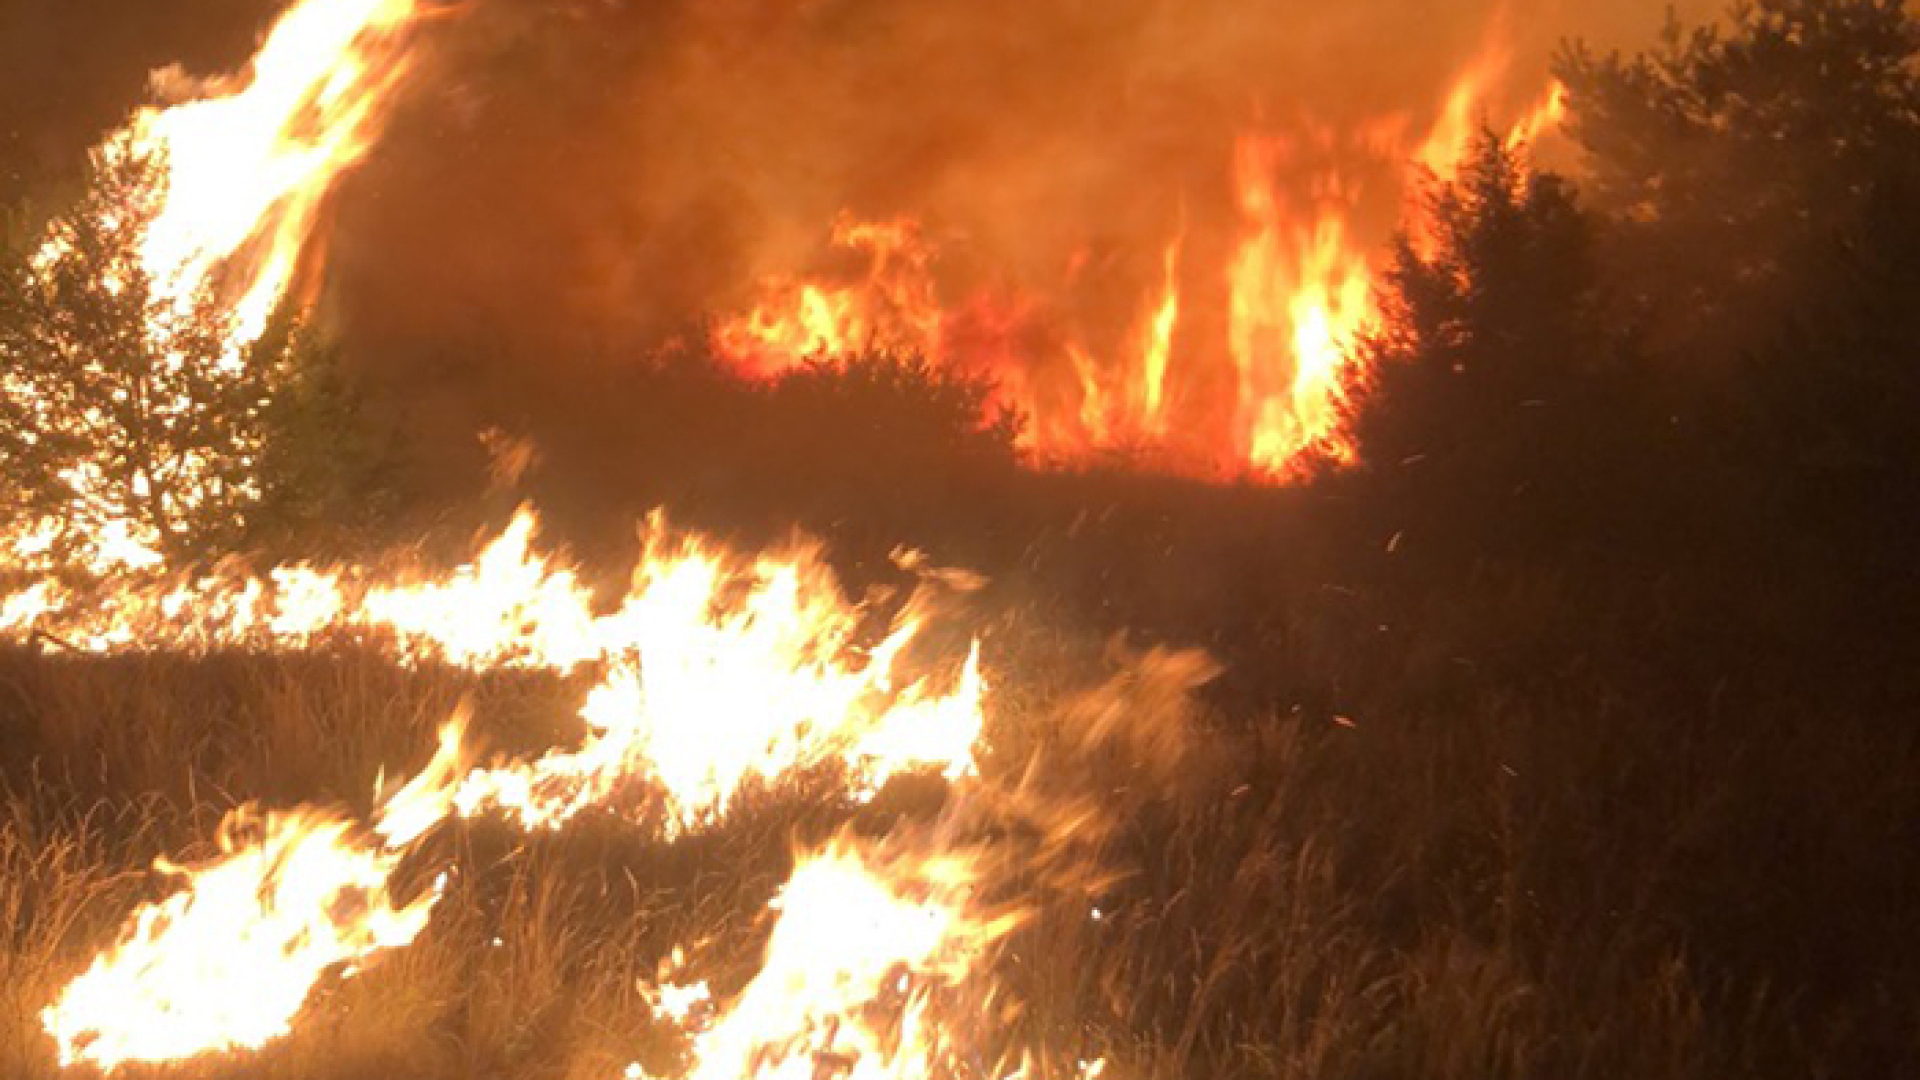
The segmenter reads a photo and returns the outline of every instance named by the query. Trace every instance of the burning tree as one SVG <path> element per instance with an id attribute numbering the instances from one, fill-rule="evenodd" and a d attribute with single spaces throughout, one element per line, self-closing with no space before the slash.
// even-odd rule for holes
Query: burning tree
<path id="1" fill-rule="evenodd" d="M 0 279 L 0 471 L 7 508 L 16 521 L 40 522 L 33 545 L 57 556 L 85 555 L 90 562 L 141 562 L 216 551 L 272 517 L 309 518 L 347 504 L 346 490 L 364 487 L 379 452 L 327 350 L 290 315 L 282 313 L 250 341 L 216 273 L 190 287 L 166 280 L 149 267 L 145 242 L 164 203 L 169 176 L 164 159 L 120 138 L 95 153 L 90 181 L 79 201 L 51 221 L 35 247 L 9 260 Z"/>
<path id="2" fill-rule="evenodd" d="M 0 265 L 0 483 L 10 519 L 3 544 L 12 560 L 79 555 L 94 567 L 153 563 L 215 547 L 255 521 L 278 462 L 263 460 L 276 427 L 301 430 L 290 410 L 327 415 L 326 380 L 301 379 L 302 338 L 274 316 L 311 277 L 310 244 L 335 180 L 362 157 L 408 69 L 415 0 L 309 0 L 287 10 L 244 73 L 201 80 L 169 68 L 153 76 L 155 104 L 141 109 L 95 153 L 84 195 Z"/>
<path id="3" fill-rule="evenodd" d="M 143 262 L 141 243 L 160 207 L 165 165 L 122 141 L 95 155 L 92 181 L 78 202 L 52 222 L 39 249 L 12 261 L 0 282 L 0 464 L 13 514 L 57 523 L 53 539 L 60 547 L 95 546 L 115 535 L 167 555 L 183 554 L 236 532 L 260 491 L 252 468 L 261 451 L 270 371 L 279 359 L 260 349 L 234 346 L 235 320 L 206 284 L 183 301 L 172 297 Z"/>

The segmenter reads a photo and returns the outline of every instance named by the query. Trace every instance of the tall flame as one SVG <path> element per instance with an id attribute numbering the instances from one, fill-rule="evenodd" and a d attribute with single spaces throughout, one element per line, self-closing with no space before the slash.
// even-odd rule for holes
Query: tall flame
<path id="1" fill-rule="evenodd" d="M 1240 246 L 1228 276 L 1230 297 L 1229 350 L 1239 380 L 1239 458 L 1258 468 L 1282 472 L 1301 451 L 1324 446 L 1344 457 L 1348 449 L 1338 441 L 1340 376 L 1348 339 L 1371 315 L 1371 281 L 1366 263 L 1348 238 L 1340 204 L 1319 207 L 1305 232 L 1289 226 L 1297 220 L 1282 203 L 1275 177 L 1282 145 L 1270 139 L 1247 138 L 1240 144 L 1235 173 L 1241 211 L 1252 232 Z"/>
<path id="2" fill-rule="evenodd" d="M 769 279 L 752 309 L 715 329 L 714 351 L 750 375 L 770 376 L 804 359 L 851 354 L 870 348 L 917 353 L 951 369 L 992 375 L 1003 402 L 1028 416 L 1024 447 L 1037 460 L 1075 462 L 1115 449 L 1150 450 L 1145 464 L 1206 476 L 1249 472 L 1284 480 L 1308 460 L 1350 461 L 1355 452 L 1342 428 L 1341 395 L 1355 337 L 1372 319 L 1377 255 L 1368 240 L 1358 193 L 1365 179 L 1383 171 L 1408 190 L 1423 176 L 1451 177 L 1468 155 L 1510 61 L 1497 39 L 1467 65 L 1439 101 L 1422 136 L 1409 139 L 1410 115 L 1387 115 L 1346 132 L 1250 130 L 1231 146 L 1231 189 L 1216 193 L 1233 212 L 1202 219 L 1236 222 L 1224 266 L 1181 258 L 1182 237 L 1166 244 L 1159 287 L 1141 289 L 1133 339 L 1102 350 L 1065 297 L 1069 283 L 1014 296 L 951 295 L 929 230 L 904 217 L 861 228 L 843 214 L 830 242 L 865 263 L 853 280 L 783 275 Z M 1564 111 L 1564 90 L 1556 83 L 1512 125 L 1509 144 L 1531 143 L 1558 123 Z M 1332 164 L 1288 161 L 1294 147 L 1335 153 Z M 1419 237 L 1418 206 L 1409 206 L 1407 227 Z M 1203 316 L 1214 305 L 1225 314 L 1216 322 Z"/>
<path id="3" fill-rule="evenodd" d="M 178 104 L 139 111 L 123 136 L 125 151 L 156 159 L 166 170 L 160 205 L 141 246 L 142 263 L 150 275 L 176 303 L 186 305 L 201 287 L 216 282 L 236 318 L 235 344 L 257 338 L 274 308 L 290 288 L 309 249 L 324 201 L 336 182 L 368 149 L 409 66 L 408 31 L 417 16 L 418 0 L 303 0 L 278 21 L 244 75 L 196 83 L 166 74 L 155 83 Z"/>

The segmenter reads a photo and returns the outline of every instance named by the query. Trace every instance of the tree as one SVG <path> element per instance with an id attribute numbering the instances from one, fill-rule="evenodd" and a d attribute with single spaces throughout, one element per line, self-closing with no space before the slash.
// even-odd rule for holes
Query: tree
<path id="1" fill-rule="evenodd" d="M 119 533 L 166 556 L 181 556 L 236 532 L 257 490 L 250 469 L 260 447 L 260 413 L 266 394 L 261 357 L 234 350 L 232 318 L 205 287 L 184 299 L 171 295 L 142 262 L 141 242 L 156 212 L 164 178 L 163 165 L 122 143 L 111 144 L 95 156 L 90 182 L 76 205 L 54 219 L 37 249 L 15 253 L 0 282 L 0 459 L 15 514 L 57 522 L 63 547 L 84 549 Z"/>
<path id="2" fill-rule="evenodd" d="M 290 313 L 283 313 L 258 341 L 243 342 L 212 281 L 182 287 L 147 268 L 141 247 L 165 194 L 165 164 L 122 139 L 96 153 L 84 193 L 31 243 L 19 244 L 0 270 L 0 482 L 15 529 L 28 522 L 51 526 L 55 556 L 86 562 L 190 558 L 230 548 L 278 517 L 294 518 L 354 502 L 333 488 L 363 482 L 367 453 L 357 440 L 358 408 L 323 351 Z"/>
<path id="3" fill-rule="evenodd" d="M 815 359 L 782 373 L 770 387 L 772 406 L 781 419 L 813 434 L 815 439 L 844 441 L 852 456 L 872 464 L 875 457 L 1010 462 L 1022 420 L 1012 410 L 994 404 L 995 385 L 983 377 L 941 369 L 923 357 L 868 353 L 833 359 Z"/>
<path id="4" fill-rule="evenodd" d="M 1594 521 L 1619 515 L 1647 493 L 1647 423 L 1630 354 L 1604 324 L 1595 254 L 1595 220 L 1577 205 L 1571 186 L 1557 176 L 1532 172 L 1514 150 L 1486 132 L 1457 180 L 1430 184 L 1416 232 L 1401 236 L 1380 293 L 1381 326 L 1362 342 L 1349 393 L 1349 421 L 1366 465 L 1354 482 L 1412 543 L 1462 554 L 1531 554 L 1615 533 L 1588 528 Z"/>
<path id="5" fill-rule="evenodd" d="M 1907 528 L 1920 510 L 1913 483 L 1920 450 L 1920 311 L 1912 302 L 1920 265 L 1920 25 L 1899 0 L 1760 0 L 1734 9 L 1725 29 L 1670 26 L 1660 48 L 1629 60 L 1570 47 L 1558 67 L 1571 92 L 1572 130 L 1587 151 L 1596 203 L 1610 218 L 1613 280 L 1656 351 L 1682 411 L 1747 476 L 1756 500 L 1771 505 L 1772 520 L 1755 523 L 1754 533 L 1805 535 L 1813 548 L 1836 546 L 1833 537 L 1814 538 L 1826 521 L 1866 535 L 1879 533 L 1904 562 Z"/>
<path id="6" fill-rule="evenodd" d="M 285 306 L 250 352 L 268 391 L 259 414 L 260 451 L 252 466 L 258 497 L 248 509 L 246 538 L 250 543 L 288 549 L 305 557 L 317 546 L 356 545 L 393 523 L 403 506 L 398 432 L 390 420 L 377 420 L 362 387 L 349 370 L 339 342 Z"/>

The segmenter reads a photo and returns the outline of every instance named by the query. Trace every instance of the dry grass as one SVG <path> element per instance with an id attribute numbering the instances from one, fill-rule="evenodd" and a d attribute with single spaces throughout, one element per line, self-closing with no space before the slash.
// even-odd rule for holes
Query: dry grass
<path id="1" fill-rule="evenodd" d="M 1102 644 L 1027 616 L 997 622 L 988 645 L 999 678 L 991 775 L 1013 775 L 1040 754 L 1048 799 L 1094 798 L 1112 826 L 1081 853 L 1109 874 L 1094 892 L 1038 887 L 1043 905 L 1000 956 L 997 973 L 1022 1009 L 1008 1037 L 1048 1048 L 1052 1066 L 1106 1054 L 1121 1077 L 1453 1078 L 1894 1075 L 1920 1067 L 1920 957 L 1907 925 L 1920 811 L 1920 746 L 1882 719 L 1720 691 L 1696 712 L 1592 669 L 1529 682 L 1458 674 L 1443 660 L 1452 612 L 1388 652 L 1342 651 L 1303 625 L 1276 625 L 1269 645 L 1274 686 L 1308 681 L 1287 669 L 1308 655 L 1346 689 L 1340 715 L 1313 708 L 1246 716 L 1232 693 L 1188 715 L 1151 680 L 1122 681 L 1117 727 L 1089 743 L 1090 703 L 1073 695 L 1112 668 Z M 94 660 L 13 652 L 0 656 L 0 745 L 6 746 L 0 844 L 0 1075 L 30 1080 L 57 1073 L 35 1015 L 154 885 L 143 869 L 155 855 L 190 856 L 236 801 L 321 802 L 365 810 L 376 777 L 420 764 L 436 724 L 465 696 L 494 745 L 519 750 L 566 740 L 576 689 L 554 679 L 400 670 L 364 653 Z M 827 784 L 753 795 L 713 831 L 670 845 L 603 818 L 533 841 L 486 820 L 447 830 L 419 859 L 460 869 L 421 941 L 317 992 L 294 1035 L 253 1056 L 150 1073 L 172 1078 L 611 1080 L 631 1060 L 668 1072 L 678 1051 L 636 988 L 677 944 L 700 942 L 699 963 L 723 991 L 750 975 L 769 897 L 788 869 L 792 846 L 857 817 L 871 828 L 926 801 L 908 790 L 861 814 L 839 804 Z M 1053 881 L 1039 864 L 1009 871 L 1010 892 Z M 1521 588 L 1500 603 L 1540 605 Z"/>

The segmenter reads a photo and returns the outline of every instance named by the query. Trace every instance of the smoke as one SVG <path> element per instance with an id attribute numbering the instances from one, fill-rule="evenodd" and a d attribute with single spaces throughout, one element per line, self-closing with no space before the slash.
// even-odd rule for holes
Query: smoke
<path id="1" fill-rule="evenodd" d="M 1155 277 L 1167 239 L 1186 230 L 1197 267 L 1220 267 L 1234 207 L 1229 180 L 1234 138 L 1253 131 L 1291 139 L 1293 182 L 1302 192 L 1335 167 L 1354 189 L 1369 243 L 1384 241 L 1400 210 L 1397 161 L 1377 151 L 1383 137 L 1417 141 L 1462 73 L 1478 64 L 1496 75 L 1484 105 L 1493 117 L 1538 99 L 1556 43 L 1571 35 L 1628 45 L 1652 40 L 1665 0 L 1602 6 L 1543 0 L 1328 5 L 1297 0 L 679 0 L 662 2 L 480 0 L 444 15 L 406 115 L 344 198 L 334 280 L 341 311 L 367 345 L 393 357 L 440 357 L 439 373 L 490 385 L 494 357 L 525 358 L 502 393 L 521 398 L 526 380 L 625 355 L 716 312 L 738 310 L 764 275 L 832 266 L 824 239 L 836 214 L 918 217 L 941 245 L 943 285 L 957 292 L 996 287 L 1046 291 L 1117 325 Z"/>
<path id="2" fill-rule="evenodd" d="M 1356 5 L 1270 0 L 469 0 L 438 6 L 425 30 L 426 54 L 384 143 L 339 193 L 329 257 L 329 318 L 344 330 L 351 355 L 413 389 L 423 423 L 461 432 L 498 418 L 535 430 L 572 412 L 600 372 L 632 361 L 673 335 L 698 335 L 700 319 L 742 310 L 766 275 L 832 269 L 847 259 L 825 243 L 835 215 L 918 218 L 940 248 L 940 287 L 952 297 L 995 291 L 1039 298 L 1041 319 L 1070 317 L 1096 352 L 1132 330 L 1169 240 L 1183 235 L 1183 334 L 1201 343 L 1219 339 L 1219 281 L 1238 221 L 1230 182 L 1235 138 L 1255 132 L 1287 140 L 1283 188 L 1302 202 L 1322 195 L 1336 174 L 1363 243 L 1383 244 L 1400 214 L 1402 150 L 1434 121 L 1452 84 L 1471 67 L 1493 75 L 1483 107 L 1498 119 L 1539 98 L 1556 43 L 1571 35 L 1632 48 L 1653 40 L 1666 0 L 1588 6 L 1571 0 L 1388 0 Z M 96 0 L 74 17 L 8 16 L 27 30 L 11 43 L 52 35 L 78 40 L 147 4 Z M 258 23 L 258 2 L 222 0 L 221 13 L 182 17 L 181 28 L 224 21 L 224 37 Z"/>
<path id="3" fill-rule="evenodd" d="M 0 0 L 0 207 L 26 199 L 37 205 L 56 201 L 55 193 L 80 172 L 87 151 L 146 99 L 149 75 L 155 69 L 175 65 L 200 74 L 227 71 L 243 63 L 280 2 L 276 0 L 207 0 L 162 4 L 138 0 Z"/>

